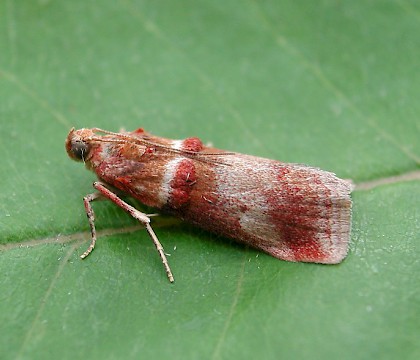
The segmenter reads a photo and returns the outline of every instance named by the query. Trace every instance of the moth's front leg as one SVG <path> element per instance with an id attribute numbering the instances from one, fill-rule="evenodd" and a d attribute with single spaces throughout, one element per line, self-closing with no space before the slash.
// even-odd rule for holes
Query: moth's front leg
<path id="1" fill-rule="evenodd" d="M 129 213 L 132 217 L 136 219 L 145 226 L 160 256 L 169 280 L 170 282 L 174 282 L 174 278 L 170 268 L 163 248 L 152 228 L 150 224 L 150 220 L 149 216 L 141 212 L 121 199 L 113 192 L 100 182 L 94 182 L 93 187 L 100 192 L 87 195 L 84 199 L 85 208 L 91 230 L 92 240 L 89 247 L 81 257 L 82 259 L 89 255 L 94 248 L 96 241 L 96 231 L 94 223 L 94 213 L 91 204 L 92 201 L 102 198 L 106 198 L 110 200 L 125 211 Z"/>
<path id="2" fill-rule="evenodd" d="M 96 230 L 94 222 L 95 218 L 94 212 L 90 202 L 92 202 L 102 197 L 101 193 L 97 192 L 98 193 L 94 193 L 86 195 L 83 199 L 85 209 L 87 217 L 89 222 L 91 233 L 91 243 L 87 250 L 80 256 L 83 259 L 87 257 L 93 250 L 94 249 L 97 237 L 96 236 Z"/>

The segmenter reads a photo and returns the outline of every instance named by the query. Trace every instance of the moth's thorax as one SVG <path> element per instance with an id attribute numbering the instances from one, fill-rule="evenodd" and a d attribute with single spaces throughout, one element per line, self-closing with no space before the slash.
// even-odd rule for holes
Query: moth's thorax
<path id="1" fill-rule="evenodd" d="M 175 140 L 152 136 L 141 129 L 131 133 L 117 135 L 113 137 L 111 135 L 99 136 L 82 130 L 73 131 L 68 138 L 88 144 L 89 152 L 84 159 L 86 166 L 97 174 L 99 179 L 111 185 L 136 198 L 146 205 L 160 208 L 167 207 L 179 208 L 188 202 L 196 181 L 196 161 L 188 157 L 207 149 L 198 138 L 189 138 L 182 140 Z"/>

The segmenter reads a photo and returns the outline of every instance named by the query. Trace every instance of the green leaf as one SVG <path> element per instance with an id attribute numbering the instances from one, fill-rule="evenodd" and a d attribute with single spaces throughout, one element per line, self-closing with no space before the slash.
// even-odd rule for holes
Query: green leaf
<path id="1" fill-rule="evenodd" d="M 9 0 L 0 3 L 0 170 L 0 229 L 1 257 L 0 346 L 3 359 L 139 359 L 242 359 L 253 358 L 276 359 L 416 359 L 420 357 L 420 259 L 420 178 L 419 65 L 420 51 L 420 6 L 418 1 L 291 1 L 107 1 L 39 1 L 21 2 Z M 285 262 L 189 226 L 163 218 L 154 220 L 156 231 L 167 252 L 176 281 L 171 286 L 147 233 L 122 211 L 109 202 L 94 203 L 100 235 L 95 251 L 83 262 L 78 257 L 89 245 L 89 232 L 81 197 L 90 192 L 94 175 L 66 157 L 63 140 L 71 127 L 99 127 L 114 131 L 142 127 L 155 134 L 170 138 L 197 136 L 217 147 L 290 162 L 308 163 L 355 181 L 351 251 L 342 265 L 330 266 Z"/>

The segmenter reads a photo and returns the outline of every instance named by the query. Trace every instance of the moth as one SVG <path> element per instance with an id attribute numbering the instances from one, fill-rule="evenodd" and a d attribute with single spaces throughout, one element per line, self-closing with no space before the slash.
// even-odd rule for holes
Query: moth
<path id="1" fill-rule="evenodd" d="M 96 128 L 76 130 L 72 127 L 64 144 L 68 154 L 73 160 L 81 161 L 98 176 L 98 180 L 92 185 L 97 191 L 84 197 L 84 203 L 90 226 L 92 239 L 89 248 L 81 255 L 82 259 L 89 255 L 95 247 L 96 235 L 92 202 L 99 198 L 109 199 L 145 226 L 161 258 L 169 280 L 173 282 L 174 278 L 161 244 L 151 226 L 150 217 L 127 203 L 118 194 L 122 194 L 135 198 L 145 205 L 152 207 L 163 213 L 170 214 L 206 230 L 238 241 L 263 251 L 278 259 L 292 261 L 334 264 L 341 262 L 347 255 L 351 226 L 351 181 L 339 179 L 334 173 L 299 164 L 287 163 L 218 149 L 206 146 L 196 136 L 180 140 L 173 140 L 152 135 L 140 128 L 132 132 L 112 132 Z"/>

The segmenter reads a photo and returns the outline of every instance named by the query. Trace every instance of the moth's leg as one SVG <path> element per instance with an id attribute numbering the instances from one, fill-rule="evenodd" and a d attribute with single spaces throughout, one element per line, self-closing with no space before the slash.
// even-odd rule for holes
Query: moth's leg
<path id="1" fill-rule="evenodd" d="M 104 197 L 110 200 L 125 211 L 129 213 L 133 218 L 137 219 L 140 223 L 144 224 L 160 256 L 169 280 L 170 282 L 174 282 L 174 278 L 170 268 L 162 246 L 152 228 L 150 224 L 150 220 L 148 216 L 127 203 L 121 199 L 113 192 L 106 187 L 102 183 L 98 182 L 94 182 L 93 187 L 100 192 L 101 197 Z M 91 214 L 93 218 L 93 212 L 91 208 L 90 209 Z M 94 241 L 92 240 L 91 247 L 94 246 Z M 92 228 L 93 221 L 92 219 L 92 223 L 89 219 Z M 90 207 L 90 201 L 88 201 L 89 207 Z M 92 239 L 94 234 L 92 231 Z M 95 242 L 96 240 L 96 233 L 95 235 Z M 94 230 L 94 224 L 93 227 Z"/>
<path id="2" fill-rule="evenodd" d="M 97 237 L 96 236 L 96 230 L 94 222 L 95 218 L 94 212 L 92 207 L 91 204 L 94 200 L 101 199 L 103 198 L 101 193 L 97 192 L 97 193 L 88 194 L 83 198 L 86 214 L 87 215 L 91 231 L 91 243 L 87 250 L 80 256 L 83 259 L 87 257 L 93 250 L 94 249 Z"/>

